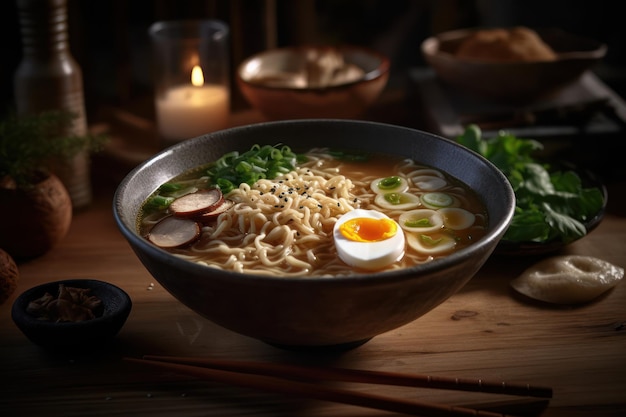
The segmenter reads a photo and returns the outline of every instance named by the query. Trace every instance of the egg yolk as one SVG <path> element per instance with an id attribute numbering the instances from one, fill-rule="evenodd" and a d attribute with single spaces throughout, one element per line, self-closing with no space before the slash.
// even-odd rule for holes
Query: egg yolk
<path id="1" fill-rule="evenodd" d="M 397 231 L 397 225 L 392 219 L 380 219 L 361 217 L 351 219 L 342 224 L 339 228 L 342 235 L 349 240 L 359 242 L 375 242 L 385 240 L 394 236 Z"/>

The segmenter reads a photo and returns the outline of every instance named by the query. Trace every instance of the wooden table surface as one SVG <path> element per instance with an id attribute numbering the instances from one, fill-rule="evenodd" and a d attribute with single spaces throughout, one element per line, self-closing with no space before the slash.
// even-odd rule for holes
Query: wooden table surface
<path id="1" fill-rule="evenodd" d="M 319 365 L 498 380 L 554 387 L 554 396 L 541 416 L 625 416 L 626 408 L 626 282 L 594 302 L 578 307 L 558 307 L 526 301 L 511 291 L 509 281 L 538 259 L 492 257 L 467 286 L 433 311 L 407 325 L 377 337 L 355 349 L 342 353 L 315 354 L 286 351 L 221 328 L 187 309 L 166 292 L 140 264 L 114 223 L 111 207 L 114 185 L 97 186 L 94 203 L 87 210 L 75 213 L 69 233 L 60 244 L 41 257 L 19 265 L 21 275 L 16 293 L 0 307 L 0 416 L 152 416 L 384 416 L 390 413 L 239 388 L 149 369 L 122 361 L 123 356 L 139 357 L 145 354 L 184 355 Z M 40 283 L 62 279 L 83 277 L 111 282 L 124 289 L 133 300 L 133 309 L 124 327 L 111 343 L 97 352 L 66 355 L 49 353 L 27 340 L 10 319 L 10 308 L 17 294 Z M 563 252 L 595 256 L 621 266 L 626 266 L 626 183 L 609 184 L 609 211 L 598 228 Z M 342 388 L 454 405 L 484 404 L 489 407 L 514 404 L 508 412 L 537 414 L 537 403 L 487 394 L 334 383 Z"/>

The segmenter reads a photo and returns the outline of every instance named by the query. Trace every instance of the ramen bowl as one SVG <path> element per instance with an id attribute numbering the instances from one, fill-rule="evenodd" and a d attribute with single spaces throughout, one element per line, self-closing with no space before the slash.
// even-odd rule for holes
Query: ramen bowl
<path id="1" fill-rule="evenodd" d="M 338 118 L 347 119 L 361 117 L 378 98 L 386 85 L 389 77 L 390 63 L 387 57 L 371 49 L 354 46 L 331 47 L 327 46 L 299 46 L 273 49 L 261 52 L 246 59 L 238 66 L 236 78 L 239 89 L 248 102 L 270 120 L 309 118 Z"/>
<path id="2" fill-rule="evenodd" d="M 413 129 L 372 122 L 329 119 L 268 122 L 229 129 L 187 140 L 161 152 L 132 170 L 119 185 L 114 197 L 113 206 L 114 217 L 121 232 L 145 267 L 163 287 L 181 302 L 202 316 L 227 329 L 280 347 L 300 349 L 354 348 L 376 336 L 414 321 L 446 300 L 466 284 L 488 259 L 508 226 L 514 211 L 514 193 L 505 176 L 487 160 L 450 140 Z M 182 173 L 212 161 L 231 151 L 246 151 L 254 145 L 274 145 L 279 142 L 296 150 L 308 150 L 312 148 L 353 149 L 374 153 L 382 152 L 416 160 L 422 164 L 437 168 L 460 180 L 481 196 L 488 214 L 487 230 L 484 236 L 469 246 L 442 258 L 394 271 L 363 273 L 333 277 L 312 276 L 292 277 L 242 273 L 213 268 L 185 260 L 153 245 L 137 231 L 138 217 L 143 202 L 162 184 Z"/>

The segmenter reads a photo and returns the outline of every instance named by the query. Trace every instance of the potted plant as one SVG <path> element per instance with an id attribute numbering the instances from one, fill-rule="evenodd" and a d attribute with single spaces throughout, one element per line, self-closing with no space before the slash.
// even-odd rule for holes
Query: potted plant
<path id="1" fill-rule="evenodd" d="M 57 244 L 66 234 L 70 226 L 72 215 L 72 204 L 66 188 L 56 175 L 49 170 L 49 162 L 56 158 L 68 158 L 85 149 L 94 150 L 102 145 L 103 137 L 99 135 L 75 136 L 64 136 L 58 132 L 66 132 L 76 116 L 68 112 L 50 111 L 35 115 L 20 117 L 11 114 L 4 120 L 0 122 L 0 247 L 16 259 L 32 258 L 43 254 Z"/>

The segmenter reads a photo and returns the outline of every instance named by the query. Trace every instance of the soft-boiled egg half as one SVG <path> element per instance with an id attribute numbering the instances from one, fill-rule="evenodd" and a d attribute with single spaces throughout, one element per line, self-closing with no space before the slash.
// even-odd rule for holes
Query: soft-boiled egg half
<path id="1" fill-rule="evenodd" d="M 335 243 L 339 258 L 347 264 L 359 268 L 370 270 L 378 270 L 398 261 L 403 257 L 405 249 L 405 239 L 404 232 L 396 222 L 381 212 L 373 210 L 356 209 L 341 216 L 335 224 L 333 232 Z"/>

